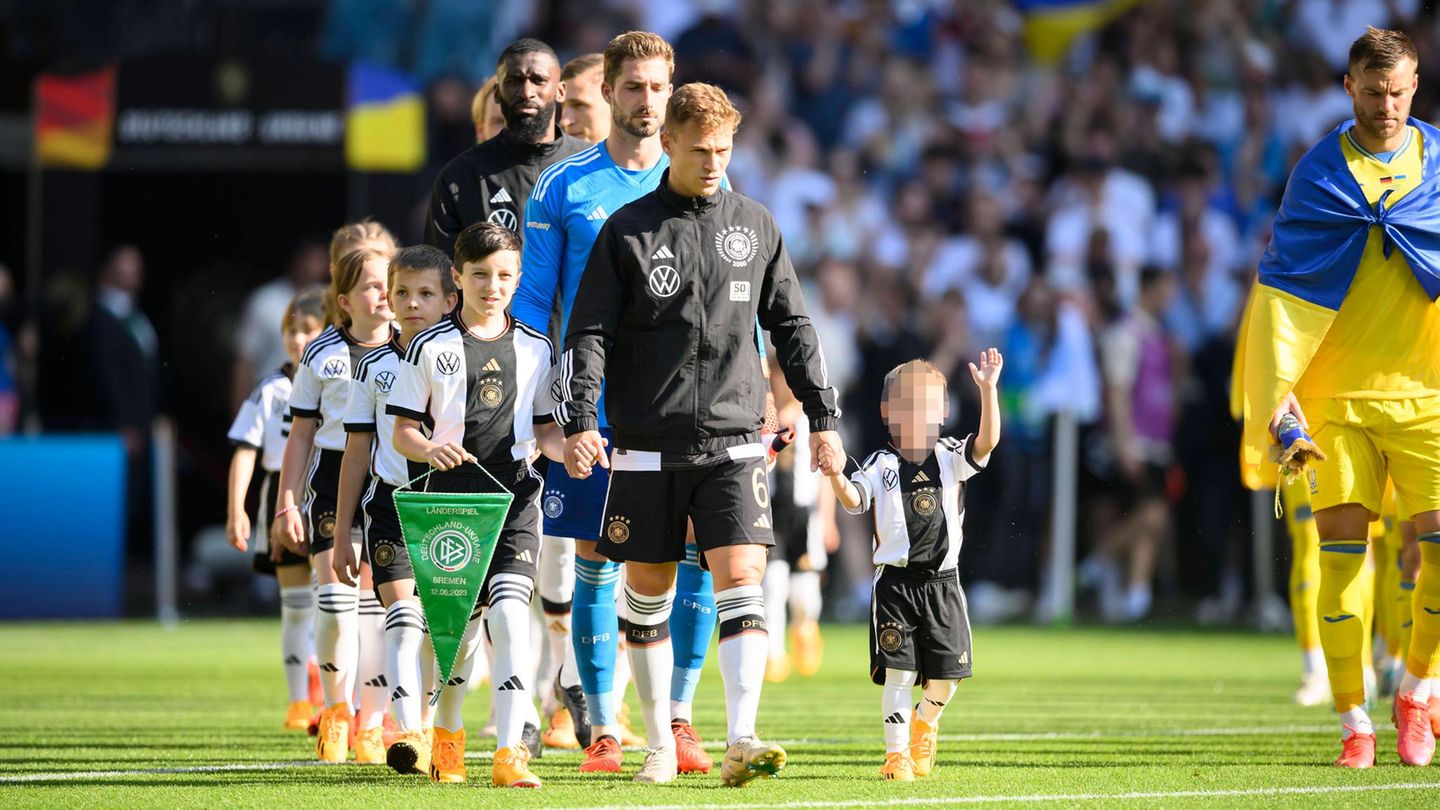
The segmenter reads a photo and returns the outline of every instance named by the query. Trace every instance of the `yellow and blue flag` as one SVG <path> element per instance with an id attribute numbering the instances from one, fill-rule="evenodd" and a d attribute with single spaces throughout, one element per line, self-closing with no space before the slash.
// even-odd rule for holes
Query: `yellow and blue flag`
<path id="1" fill-rule="evenodd" d="M 1053 64 L 1064 57 L 1071 43 L 1076 37 L 1100 28 L 1127 9 L 1137 4 L 1140 0 L 1017 0 L 1016 5 L 1025 18 L 1024 38 L 1032 57 L 1040 62 Z"/>
<path id="2" fill-rule="evenodd" d="M 426 157 L 426 134 L 425 105 L 418 85 L 407 75 L 397 70 L 376 64 L 359 62 L 351 65 L 348 74 L 345 152 L 347 167 L 359 171 L 392 172 L 412 172 L 422 167 Z"/>
<path id="3" fill-rule="evenodd" d="M 1231 399 L 1245 421 L 1241 455 L 1242 475 L 1251 486 L 1269 477 L 1261 472 L 1270 443 L 1269 420 L 1280 401 L 1294 389 L 1322 343 L 1355 278 L 1372 226 L 1383 229 L 1386 255 L 1398 248 L 1430 300 L 1440 299 L 1440 129 L 1411 118 L 1423 139 L 1422 175 L 1416 189 L 1389 206 L 1387 190 L 1373 207 L 1349 168 L 1340 145 L 1340 135 L 1355 123 L 1349 120 L 1334 129 L 1299 160 L 1287 184 L 1269 245 L 1259 264 L 1257 282 L 1241 326 L 1233 379 L 1244 394 Z"/>

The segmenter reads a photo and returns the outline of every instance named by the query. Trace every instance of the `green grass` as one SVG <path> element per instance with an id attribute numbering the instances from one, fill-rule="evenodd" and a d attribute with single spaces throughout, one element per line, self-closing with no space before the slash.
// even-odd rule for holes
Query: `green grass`
<path id="1" fill-rule="evenodd" d="M 1299 709 L 1288 700 L 1297 679 L 1298 656 L 1288 638 L 1231 633 L 977 628 L 975 680 L 963 684 L 943 721 L 940 765 L 934 777 L 912 785 L 883 784 L 876 776 L 883 754 L 877 688 L 867 681 L 864 627 L 827 627 L 828 657 L 820 676 L 766 686 L 759 725 L 765 737 L 785 741 L 791 763 L 779 780 L 758 781 L 740 793 L 722 789 L 716 777 L 682 777 L 675 785 L 643 788 L 628 781 L 641 756 L 629 753 L 624 777 L 581 778 L 576 753 L 550 751 L 534 768 L 546 784 L 539 792 L 489 790 L 487 760 L 474 758 L 493 742 L 472 737 L 469 785 L 441 787 L 379 767 L 286 765 L 245 771 L 154 773 L 145 770 L 295 762 L 310 757 L 309 738 L 280 730 L 284 696 L 277 649 L 278 621 L 202 621 L 167 630 L 140 623 L 0 625 L 0 667 L 4 712 L 0 733 L 0 778 L 116 770 L 122 774 L 0 784 L 0 806 L 93 807 L 139 806 L 192 807 L 548 807 L 707 805 L 728 807 L 799 803 L 810 807 L 908 805 L 939 807 L 959 800 L 1005 803 L 993 797 L 1071 796 L 1059 805 L 1095 804 L 1094 796 L 1157 792 L 1105 803 L 1176 808 L 1204 804 L 1298 807 L 1332 804 L 1393 807 L 1440 807 L 1440 766 L 1413 770 L 1397 765 L 1394 730 L 1380 722 L 1380 767 L 1367 772 L 1341 772 L 1328 766 L 1338 752 L 1338 723 L 1327 709 Z M 723 699 L 713 656 L 699 695 L 697 726 L 709 741 L 723 737 Z M 1232 795 L 1212 792 L 1359 786 L 1359 791 Z M 485 717 L 486 696 L 472 692 L 466 722 L 477 730 Z M 1388 707 L 1374 711 L 1376 721 L 1388 719 Z M 1419 785 L 1424 788 L 1378 789 L 1384 785 Z"/>

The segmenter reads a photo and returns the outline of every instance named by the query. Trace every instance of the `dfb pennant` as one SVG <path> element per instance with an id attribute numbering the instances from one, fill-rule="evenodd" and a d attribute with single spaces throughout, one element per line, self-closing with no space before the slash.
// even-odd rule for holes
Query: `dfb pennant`
<path id="1" fill-rule="evenodd" d="M 417 592 L 431 637 L 443 684 L 449 683 L 465 631 L 478 599 L 513 496 L 502 488 L 499 493 L 451 493 L 410 491 L 411 482 L 393 492 L 396 511 L 413 568 Z"/>

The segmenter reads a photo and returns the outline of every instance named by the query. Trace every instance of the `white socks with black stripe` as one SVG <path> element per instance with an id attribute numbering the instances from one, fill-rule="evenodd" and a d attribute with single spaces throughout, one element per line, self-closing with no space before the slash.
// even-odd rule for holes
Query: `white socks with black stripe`
<path id="1" fill-rule="evenodd" d="M 385 634 L 384 630 L 386 611 L 371 588 L 359 597 L 357 616 L 357 631 L 359 646 L 356 676 L 358 691 L 359 728 L 363 730 L 380 726 L 383 721 L 389 698 L 390 682 L 386 675 Z"/>
<path id="2" fill-rule="evenodd" d="M 420 731 L 422 727 L 422 700 L 421 651 L 425 638 L 423 612 L 417 599 L 404 599 L 391 604 L 385 613 L 385 646 L 386 674 L 391 687 L 390 699 L 397 727 L 401 732 Z"/>
<path id="3" fill-rule="evenodd" d="M 494 653 L 491 672 L 497 742 L 497 749 L 510 748 L 521 742 L 523 726 L 534 714 L 531 687 L 526 681 L 533 677 L 533 651 L 530 641 L 530 614 L 529 605 L 533 589 L 533 581 L 525 575 L 502 573 L 492 577 L 489 587 L 488 625 Z"/>
<path id="4" fill-rule="evenodd" d="M 357 651 L 357 614 L 358 592 L 354 586 L 334 583 L 319 585 L 317 591 L 318 611 L 315 623 L 314 641 L 322 688 L 327 708 L 350 703 Z"/>
<path id="5" fill-rule="evenodd" d="M 754 736 L 756 719 L 768 652 L 768 637 L 764 617 L 765 608 L 762 588 L 758 585 L 744 585 L 715 593 L 719 633 L 719 663 L 725 687 L 728 725 L 727 744 L 732 744 L 741 738 Z"/>
<path id="6" fill-rule="evenodd" d="M 909 746 L 912 710 L 911 697 L 913 688 L 917 680 L 918 672 L 885 668 L 885 680 L 882 690 L 882 708 L 886 754 L 907 751 Z"/>
<path id="7" fill-rule="evenodd" d="M 435 726 L 453 732 L 463 729 L 463 704 L 467 691 L 467 684 L 475 669 L 475 658 L 483 641 L 482 607 L 477 604 L 468 620 L 449 680 L 442 684 L 436 684 L 440 691 L 435 714 Z"/>
<path id="8" fill-rule="evenodd" d="M 626 583 L 624 593 L 628 618 L 627 649 L 645 724 L 648 744 L 651 749 L 674 748 L 674 738 L 670 730 L 670 711 L 671 681 L 674 659 L 670 636 L 669 621 L 675 596 L 673 587 L 663 595 L 651 596 L 641 594 Z"/>
<path id="9" fill-rule="evenodd" d="M 282 631 L 282 654 L 290 703 L 307 701 L 309 697 L 308 662 L 312 654 L 311 635 L 315 611 L 315 592 L 310 584 L 280 588 Z"/>

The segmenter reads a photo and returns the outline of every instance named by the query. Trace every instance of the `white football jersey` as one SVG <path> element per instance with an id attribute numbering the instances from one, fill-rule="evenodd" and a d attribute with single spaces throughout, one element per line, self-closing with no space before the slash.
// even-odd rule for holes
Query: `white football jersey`
<path id="1" fill-rule="evenodd" d="M 940 571 L 956 567 L 963 538 L 964 494 L 965 482 L 982 469 L 984 461 L 976 462 L 970 449 L 974 435 L 962 440 L 942 437 L 924 462 L 913 465 L 891 447 L 872 453 L 850 479 L 860 491 L 861 506 L 849 512 L 856 514 L 874 509 L 874 564 L 901 567 L 924 571 Z"/>
<path id="2" fill-rule="evenodd" d="M 250 447 L 259 452 L 261 468 L 269 473 L 280 470 L 285 442 L 289 434 L 290 416 L 288 410 L 288 402 L 291 396 L 293 367 L 288 364 L 261 379 L 252 393 L 241 406 L 227 435 L 232 444 Z"/>

